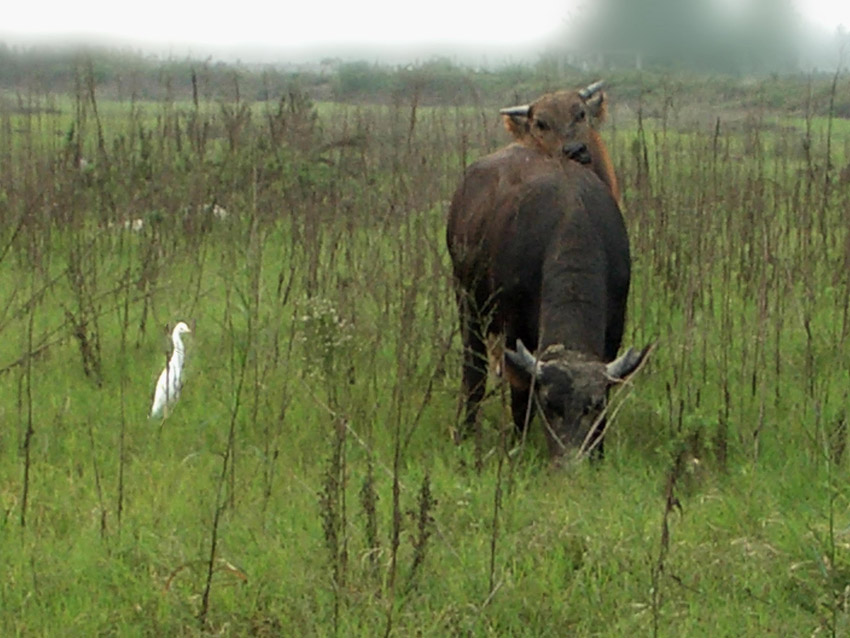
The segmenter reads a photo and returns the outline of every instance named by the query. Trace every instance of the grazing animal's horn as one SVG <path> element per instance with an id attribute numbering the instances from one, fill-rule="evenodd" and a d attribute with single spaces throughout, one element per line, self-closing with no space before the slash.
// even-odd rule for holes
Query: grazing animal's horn
<path id="1" fill-rule="evenodd" d="M 586 100 L 603 88 L 605 83 L 604 80 L 599 80 L 578 91 L 579 96 L 584 100 Z"/>
<path id="2" fill-rule="evenodd" d="M 633 348 L 629 348 L 625 353 L 610 363 L 606 367 L 606 373 L 611 381 L 617 383 L 624 380 L 638 369 L 655 344 L 651 344 L 639 351 Z"/>
<path id="3" fill-rule="evenodd" d="M 530 105 L 526 104 L 527 105 L 516 106 L 500 109 L 500 114 L 504 115 L 513 116 L 528 116 Z"/>
<path id="4" fill-rule="evenodd" d="M 530 353 L 519 338 L 516 343 L 517 347 L 516 351 L 506 349 L 505 354 L 513 364 L 533 377 L 538 377 L 540 370 L 539 363 L 532 353 Z"/>

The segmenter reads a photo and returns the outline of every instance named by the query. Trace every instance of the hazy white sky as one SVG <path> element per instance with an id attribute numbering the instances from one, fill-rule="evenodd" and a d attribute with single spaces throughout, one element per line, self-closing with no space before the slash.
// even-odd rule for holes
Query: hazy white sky
<path id="1" fill-rule="evenodd" d="M 557 31 L 581 0 L 537 0 L 533 3 L 501 0 L 324 0 L 303 1 L 234 0 L 223 2 L 192 0 L 151 0 L 127 2 L 120 0 L 13 0 L 5 3 L 0 20 L 0 38 L 18 42 L 24 39 L 50 40 L 57 36 L 76 41 L 96 42 L 105 39 L 135 46 L 154 45 L 172 47 L 174 53 L 218 50 L 241 46 L 282 48 L 307 47 L 318 50 L 335 45 L 359 44 L 365 46 L 467 45 L 509 48 L 539 42 Z M 809 21 L 832 30 L 842 23 L 850 30 L 850 0 L 796 0 L 799 12 Z"/>
<path id="2" fill-rule="evenodd" d="M 229 2 L 203 2 L 196 0 L 153 0 L 130 2 L 103 0 L 19 1 L 6 3 L 0 19 L 0 33 L 29 34 L 100 34 L 126 39 L 164 43 L 187 43 L 220 44 L 265 43 L 288 46 L 337 43 L 392 44 L 430 42 L 525 42 L 542 38 L 561 24 L 574 0 L 536 0 L 533 12 L 529 12 L 526 4 L 499 0 L 428 0 L 424 2 L 397 0 L 329 0 L 299 1 L 238 0 Z"/>

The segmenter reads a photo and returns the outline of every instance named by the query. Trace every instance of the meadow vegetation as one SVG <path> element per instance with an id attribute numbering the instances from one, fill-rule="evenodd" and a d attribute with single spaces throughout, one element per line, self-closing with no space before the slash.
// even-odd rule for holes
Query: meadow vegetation
<path id="1" fill-rule="evenodd" d="M 626 388 L 601 461 L 553 470 L 538 426 L 522 445 L 512 437 L 504 387 L 493 383 L 477 437 L 455 447 L 449 434 L 459 418 L 460 344 L 444 232 L 448 200 L 467 163 L 507 142 L 494 104 L 422 105 L 412 93 L 383 105 L 317 104 L 297 88 L 265 101 L 207 98 L 202 86 L 184 99 L 101 99 L 93 75 L 82 73 L 69 94 L 18 93 L 26 107 L 0 109 L 0 472 L 0 634 L 5 635 L 593 636 L 845 635 L 850 628 L 850 495 L 846 447 L 850 357 L 850 121 L 833 116 L 835 101 L 850 90 L 845 75 L 779 109 L 766 82 L 733 109 L 713 106 L 724 101 L 723 82 L 703 84 L 697 100 L 678 82 L 612 84 L 606 139 L 620 178 L 635 264 L 624 345 L 659 342 L 649 363 Z M 165 422 L 147 420 L 151 392 L 169 351 L 169 328 L 181 319 L 190 322 L 183 396 Z M 552 77 L 552 85 L 579 86 L 586 77 Z"/>

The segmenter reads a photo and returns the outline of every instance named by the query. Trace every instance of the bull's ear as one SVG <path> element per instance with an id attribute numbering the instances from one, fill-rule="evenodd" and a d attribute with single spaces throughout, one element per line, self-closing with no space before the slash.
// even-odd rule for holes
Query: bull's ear
<path id="1" fill-rule="evenodd" d="M 586 107 L 591 119 L 600 124 L 605 118 L 607 114 L 607 105 L 606 96 L 603 91 L 598 91 L 586 101 Z"/>
<path id="2" fill-rule="evenodd" d="M 645 347 L 640 351 L 630 348 L 622 355 L 610 363 L 606 367 L 606 374 L 612 384 L 624 382 L 639 369 L 647 358 L 655 344 L 654 343 Z"/>
<path id="3" fill-rule="evenodd" d="M 510 362 L 517 368 L 533 377 L 537 377 L 540 372 L 540 364 L 531 352 L 528 351 L 520 339 L 517 339 L 517 347 L 516 351 L 505 348 L 505 355 Z"/>
<path id="4" fill-rule="evenodd" d="M 504 108 L 500 110 L 506 130 L 516 138 L 520 138 L 527 134 L 529 130 L 529 124 L 531 113 L 531 105 L 521 105 L 512 107 Z"/>

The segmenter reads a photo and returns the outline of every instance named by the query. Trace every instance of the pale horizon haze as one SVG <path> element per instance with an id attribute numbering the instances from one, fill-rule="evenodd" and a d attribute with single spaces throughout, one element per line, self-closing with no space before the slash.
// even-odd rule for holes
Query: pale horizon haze
<path id="1" fill-rule="evenodd" d="M 235 5 L 184 0 L 153 0 L 135 5 L 108 0 L 82 0 L 59 2 L 48 0 L 42 3 L 26 2 L 12 3 L 4 10 L 0 30 L 0 41 L 9 44 L 99 44 L 131 47 L 154 53 L 175 56 L 211 56 L 262 62 L 280 61 L 288 56 L 303 60 L 324 57 L 381 56 L 381 52 L 413 58 L 441 53 L 502 57 L 509 59 L 534 52 L 562 35 L 571 17 L 581 10 L 581 0 L 539 0 L 532 5 L 501 0 L 456 2 L 435 0 L 425 3 L 405 3 L 376 0 L 353 2 L 324 1 L 274 4 L 259 0 L 243 0 Z M 804 22 L 832 33 L 841 25 L 850 30 L 850 0 L 799 0 L 794 4 Z"/>

